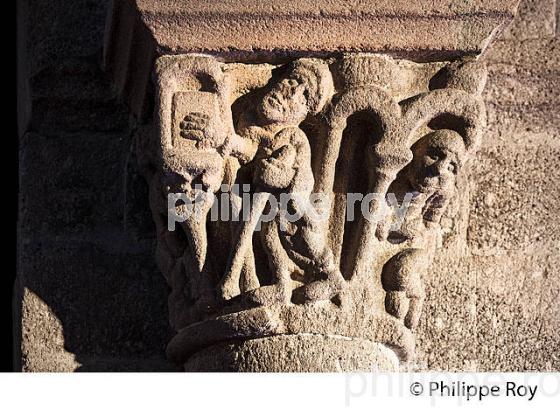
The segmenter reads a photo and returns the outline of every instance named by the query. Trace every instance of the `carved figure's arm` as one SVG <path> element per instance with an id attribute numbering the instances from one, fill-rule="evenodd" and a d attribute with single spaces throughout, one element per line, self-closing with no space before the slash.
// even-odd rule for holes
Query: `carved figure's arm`
<path id="1" fill-rule="evenodd" d="M 258 144 L 254 141 L 248 138 L 244 138 L 233 132 L 228 138 L 225 147 L 225 151 L 230 151 L 223 154 L 228 154 L 234 157 L 239 160 L 242 165 L 246 164 L 254 158 L 258 148 Z"/>
<path id="2" fill-rule="evenodd" d="M 423 216 L 424 222 L 427 227 L 432 227 L 436 225 L 440 222 L 442 216 L 450 200 L 450 196 L 440 192 L 436 192 L 436 193 L 429 197 L 424 207 L 423 212 Z"/>

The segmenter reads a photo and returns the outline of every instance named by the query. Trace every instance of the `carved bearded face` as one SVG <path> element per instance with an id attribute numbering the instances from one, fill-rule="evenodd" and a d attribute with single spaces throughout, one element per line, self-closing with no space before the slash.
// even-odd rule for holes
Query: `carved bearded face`
<path id="1" fill-rule="evenodd" d="M 288 76 L 277 83 L 272 88 L 264 97 L 262 102 L 257 108 L 261 117 L 268 122 L 288 124 L 298 124 L 305 119 L 308 113 L 308 86 L 295 76 Z"/>
<path id="2" fill-rule="evenodd" d="M 437 130 L 425 136 L 413 146 L 413 159 L 409 171 L 409 180 L 413 188 L 419 192 L 424 193 L 431 193 L 442 190 L 450 189 L 455 183 L 456 176 L 464 159 L 465 153 L 465 146 L 462 137 L 456 132 L 449 130 Z"/>

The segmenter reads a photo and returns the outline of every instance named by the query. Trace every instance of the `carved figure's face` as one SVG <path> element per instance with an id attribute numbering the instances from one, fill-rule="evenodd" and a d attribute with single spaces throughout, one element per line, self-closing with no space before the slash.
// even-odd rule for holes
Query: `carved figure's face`
<path id="1" fill-rule="evenodd" d="M 465 146 L 462 138 L 459 134 L 446 130 L 441 131 L 436 131 L 426 136 L 413 146 L 413 159 L 409 171 L 409 180 L 413 188 L 419 192 L 424 193 L 431 193 L 442 190 L 448 189 L 454 185 L 456 177 L 465 154 Z"/>
<path id="2" fill-rule="evenodd" d="M 308 113 L 308 96 L 307 98 L 308 89 L 307 85 L 298 79 L 288 75 L 288 76 L 277 83 L 272 88 L 264 97 L 262 102 L 257 108 L 262 118 L 268 122 L 284 124 L 298 124 L 305 119 Z"/>

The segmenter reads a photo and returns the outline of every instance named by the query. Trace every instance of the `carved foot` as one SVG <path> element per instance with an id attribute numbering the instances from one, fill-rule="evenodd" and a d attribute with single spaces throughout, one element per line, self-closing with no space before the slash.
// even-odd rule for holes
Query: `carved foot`
<path id="1" fill-rule="evenodd" d="M 240 288 L 238 284 L 231 281 L 223 281 L 218 285 L 217 292 L 217 296 L 218 300 L 223 301 L 227 301 L 239 295 L 240 293 Z"/>
<path id="2" fill-rule="evenodd" d="M 245 293 L 243 296 L 244 303 L 251 305 L 264 306 L 268 306 L 282 304 L 287 304 L 291 302 L 292 287 L 287 284 L 278 284 L 261 287 Z"/>
<path id="3" fill-rule="evenodd" d="M 215 295 L 210 293 L 205 293 L 196 300 L 194 304 L 185 308 L 177 320 L 177 327 L 181 328 L 191 324 L 205 320 L 213 313 L 214 313 L 219 309 Z"/>
<path id="4" fill-rule="evenodd" d="M 409 309 L 409 299 L 406 295 L 406 291 L 388 291 L 386 295 L 385 302 L 385 308 L 387 312 L 398 319 L 402 321 L 405 317 Z"/>
<path id="5" fill-rule="evenodd" d="M 309 284 L 304 287 L 304 295 L 306 302 L 311 302 L 323 300 L 330 300 L 337 296 L 339 296 L 345 288 L 347 284 L 342 275 L 338 274 L 339 275 L 333 275 L 324 280 L 315 281 Z"/>

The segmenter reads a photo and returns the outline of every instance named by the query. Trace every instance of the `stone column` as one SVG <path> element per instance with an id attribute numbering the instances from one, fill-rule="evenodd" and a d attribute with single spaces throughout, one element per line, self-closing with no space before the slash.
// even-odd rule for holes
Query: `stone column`
<path id="1" fill-rule="evenodd" d="M 158 235 L 157 261 L 172 290 L 169 299 L 170 320 L 177 333 L 168 346 L 168 358 L 188 371 L 318 371 L 397 370 L 414 359 L 414 330 L 420 318 L 425 294 L 423 279 L 441 242 L 442 220 L 454 218 L 446 211 L 464 189 L 485 124 L 485 111 L 481 96 L 487 72 L 478 57 L 512 17 L 516 1 L 437 2 L 396 2 L 364 6 L 342 1 L 284 2 L 278 8 L 251 1 L 224 2 L 216 5 L 187 1 L 168 2 L 117 0 L 107 30 L 105 65 L 138 121 L 137 142 L 138 157 L 150 189 L 150 202 Z"/>

